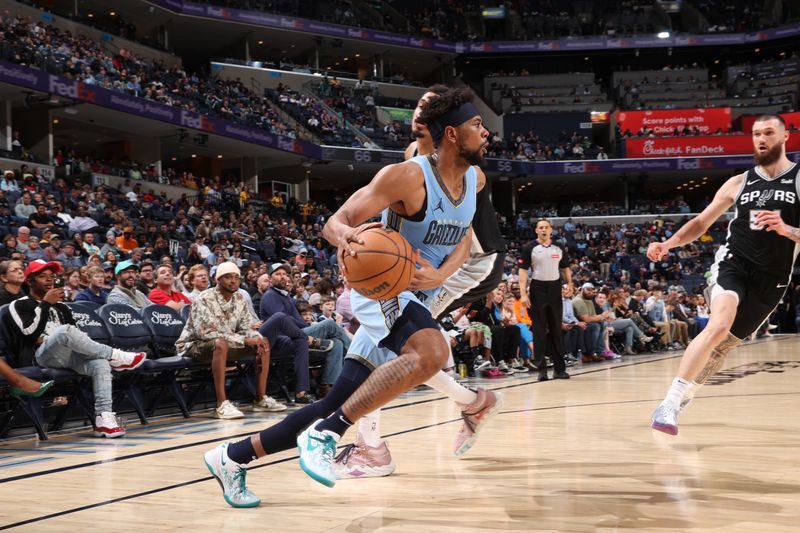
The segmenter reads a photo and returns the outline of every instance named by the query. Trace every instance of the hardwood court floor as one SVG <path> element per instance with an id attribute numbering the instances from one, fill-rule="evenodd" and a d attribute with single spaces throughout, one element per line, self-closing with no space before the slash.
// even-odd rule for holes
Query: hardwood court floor
<path id="1" fill-rule="evenodd" d="M 730 355 L 715 385 L 705 386 L 681 420 L 679 437 L 671 437 L 649 430 L 649 415 L 662 397 L 679 363 L 675 353 L 573 369 L 573 380 L 539 383 L 529 374 L 491 381 L 488 386 L 502 390 L 506 401 L 502 412 L 464 459 L 456 460 L 449 451 L 460 420 L 455 405 L 433 392 L 411 393 L 395 401 L 383 417 L 383 430 L 399 468 L 388 478 L 340 481 L 332 490 L 315 483 L 299 470 L 294 449 L 255 463 L 248 476 L 249 487 L 264 500 L 260 509 L 229 509 L 202 462 L 201 453 L 226 437 L 240 437 L 281 419 L 280 415 L 251 416 L 241 421 L 220 422 L 203 413 L 188 420 L 160 420 L 145 428 L 131 423 L 129 436 L 115 441 L 96 440 L 85 431 L 44 442 L 20 441 L 0 444 L 0 528 L 22 531 L 270 531 L 414 532 L 511 531 L 743 531 L 784 532 L 800 530 L 800 419 L 797 415 L 800 371 L 800 338 L 788 336 L 744 346 Z"/>

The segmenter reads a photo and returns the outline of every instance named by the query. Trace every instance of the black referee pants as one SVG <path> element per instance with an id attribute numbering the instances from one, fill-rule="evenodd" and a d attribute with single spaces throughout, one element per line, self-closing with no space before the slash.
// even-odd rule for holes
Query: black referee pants
<path id="1" fill-rule="evenodd" d="M 545 355 L 549 355 L 553 363 L 555 372 L 565 371 L 563 335 L 561 329 L 563 309 L 561 295 L 561 281 L 542 281 L 532 280 L 530 290 L 532 332 L 534 339 L 534 363 L 539 369 L 546 368 Z"/>

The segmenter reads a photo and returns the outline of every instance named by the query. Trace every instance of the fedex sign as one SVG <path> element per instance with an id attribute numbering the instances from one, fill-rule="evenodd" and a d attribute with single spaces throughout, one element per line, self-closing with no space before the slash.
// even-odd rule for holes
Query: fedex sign
<path id="1" fill-rule="evenodd" d="M 182 110 L 180 116 L 180 121 L 181 125 L 194 129 L 197 129 L 205 131 L 215 131 L 215 126 L 208 117 Z"/>
<path id="2" fill-rule="evenodd" d="M 93 103 L 96 103 L 96 92 L 87 85 L 83 83 L 74 81 L 63 81 L 59 76 L 50 75 L 48 81 L 49 92 L 61 96 Z"/>
<path id="3" fill-rule="evenodd" d="M 585 162 L 581 162 L 571 163 L 568 162 L 563 164 L 563 172 L 566 174 L 578 174 L 599 172 L 603 171 L 600 165 L 596 163 Z"/>

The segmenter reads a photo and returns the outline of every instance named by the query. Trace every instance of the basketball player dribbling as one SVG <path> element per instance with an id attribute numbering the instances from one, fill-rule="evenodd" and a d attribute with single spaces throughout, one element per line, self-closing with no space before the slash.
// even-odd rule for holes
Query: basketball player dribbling
<path id="1" fill-rule="evenodd" d="M 472 224 L 473 236 L 469 258 L 455 274 L 446 279 L 437 295 L 428 305 L 434 319 L 439 319 L 447 313 L 478 300 L 494 290 L 502 279 L 506 247 L 497 222 L 488 187 L 484 187 L 477 195 L 476 211 Z M 395 464 L 380 431 L 380 411 L 375 411 L 359 419 L 357 440 L 348 446 L 335 458 L 334 467 L 338 479 L 375 477 L 389 475 L 395 470 Z M 457 436 L 453 450 L 454 455 L 461 456 L 473 446 L 478 436 L 477 427 L 473 424 L 468 406 L 476 401 L 478 394 L 492 395 L 497 403 L 495 409 L 499 409 L 501 402 L 500 394 L 491 391 L 480 389 L 473 391 L 462 386 L 451 377 L 441 371 L 425 384 L 454 400 L 461 407 L 464 420 Z M 412 133 L 416 139 L 407 148 L 404 155 L 405 160 L 421 155 L 426 155 L 435 153 L 433 142 L 426 126 L 417 120 L 428 100 L 446 92 L 449 88 L 443 85 L 433 85 L 419 100 L 412 119 Z M 487 179 L 479 167 L 474 167 L 480 179 Z"/>
<path id="2" fill-rule="evenodd" d="M 726 241 L 717 251 L 710 281 L 710 318 L 706 327 L 689 345 L 681 360 L 678 372 L 664 400 L 652 414 L 651 428 L 673 435 L 678 433 L 677 418 L 703 383 L 720 369 L 726 354 L 758 329 L 776 307 L 783 296 L 791 278 L 794 262 L 800 248 L 800 184 L 798 180 L 798 165 L 786 158 L 786 145 L 789 135 L 782 117 L 774 115 L 762 115 L 753 123 L 752 134 L 756 166 L 745 173 L 732 177 L 720 188 L 710 205 L 667 240 L 650 244 L 646 255 L 656 262 L 668 255 L 670 249 L 690 243 L 699 237 L 730 207 L 734 205 L 734 216 L 729 225 Z"/>
<path id="3" fill-rule="evenodd" d="M 451 350 L 428 309 L 422 302 L 436 296 L 441 280 L 455 273 L 468 257 L 477 192 L 485 185 L 472 166 L 480 163 L 486 150 L 488 134 L 472 101 L 471 90 L 454 89 L 430 101 L 420 118 L 428 126 L 437 149 L 435 156 L 421 156 L 404 163 L 387 166 L 365 187 L 356 192 L 329 220 L 324 229 L 325 238 L 338 245 L 341 265 L 345 254 L 354 255 L 349 243 L 360 242 L 359 233 L 378 225 L 362 223 L 381 212 L 386 225 L 399 227 L 401 233 L 418 252 L 417 269 L 410 289 L 390 300 L 374 301 L 354 293 L 351 297 L 353 310 L 361 325 L 354 337 L 340 376 L 326 397 L 289 415 L 286 419 L 247 439 L 234 443 L 224 443 L 203 455 L 206 465 L 222 487 L 225 500 L 233 507 L 255 507 L 261 500 L 246 487 L 246 464 L 264 455 L 288 449 L 296 442 L 300 451 L 300 467 L 314 479 L 328 486 L 334 486 L 336 478 L 332 465 L 337 442 L 353 422 L 411 388 L 429 379 L 441 369 Z M 476 428 L 487 421 L 496 411 L 495 397 L 483 393 L 469 407 L 469 420 Z M 438 199 L 443 199 L 444 214 L 432 211 Z M 446 231 L 435 231 L 431 240 L 429 231 L 445 226 Z"/>

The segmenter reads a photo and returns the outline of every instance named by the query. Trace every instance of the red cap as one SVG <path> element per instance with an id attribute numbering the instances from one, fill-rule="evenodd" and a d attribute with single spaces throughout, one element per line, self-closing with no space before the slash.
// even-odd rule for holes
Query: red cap
<path id="1" fill-rule="evenodd" d="M 29 263 L 24 272 L 25 281 L 27 281 L 29 277 L 42 271 L 48 269 L 58 275 L 62 270 L 60 263 L 54 261 L 52 262 L 48 262 L 38 259 Z"/>

